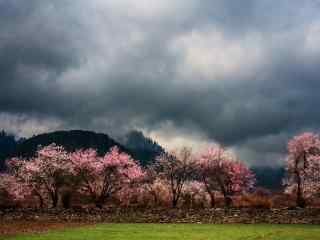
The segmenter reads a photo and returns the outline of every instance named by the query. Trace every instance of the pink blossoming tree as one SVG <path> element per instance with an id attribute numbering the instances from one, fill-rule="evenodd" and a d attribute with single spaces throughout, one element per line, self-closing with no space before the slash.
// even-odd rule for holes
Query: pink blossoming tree
<path id="1" fill-rule="evenodd" d="M 156 169 L 157 168 L 154 163 L 153 165 L 147 167 L 144 172 L 145 172 L 141 187 L 144 189 L 146 195 L 147 194 L 148 195 L 150 199 L 149 204 L 151 201 L 153 205 L 157 205 L 166 203 L 169 201 L 167 201 L 170 197 L 169 188 L 167 182 L 158 176 L 158 172 L 157 174 Z"/>
<path id="2" fill-rule="evenodd" d="M 5 192 L 11 201 L 19 201 L 23 200 L 26 196 L 30 195 L 30 190 L 28 187 L 28 186 L 21 184 L 16 177 L 10 174 L 4 173 L 2 174 L 0 174 L 0 191 Z"/>
<path id="3" fill-rule="evenodd" d="M 37 151 L 36 157 L 29 160 L 17 159 L 13 159 L 8 162 L 9 167 L 11 171 L 21 184 L 23 184 L 29 188 L 34 194 L 38 196 L 40 202 L 40 206 L 43 207 L 44 198 L 48 196 L 51 200 L 52 206 L 53 208 L 57 207 L 58 202 L 61 188 L 66 184 L 67 177 L 69 172 L 72 167 L 71 163 L 69 160 L 67 152 L 61 147 L 54 144 L 50 145 L 42 148 Z"/>
<path id="4" fill-rule="evenodd" d="M 83 193 L 87 193 L 95 203 L 97 207 L 101 208 L 107 199 L 118 192 L 123 188 L 138 180 L 143 176 L 143 172 L 141 168 L 128 154 L 120 152 L 117 147 L 113 147 L 105 156 L 101 157 L 97 156 L 97 152 L 92 149 L 76 151 L 69 156 L 73 165 L 73 171 L 80 181 L 80 191 Z"/>
<path id="5" fill-rule="evenodd" d="M 311 196 L 315 193 L 319 191 L 320 187 L 320 140 L 319 135 L 310 132 L 306 132 L 292 138 L 288 143 L 288 155 L 286 161 L 286 172 L 287 174 L 284 183 L 286 187 L 287 192 L 296 194 L 296 203 L 298 207 L 305 207 L 306 203 L 305 198 Z"/>
<path id="6" fill-rule="evenodd" d="M 9 170 L 11 175 L 12 176 L 16 179 L 17 183 L 24 186 L 25 192 L 26 190 L 30 191 L 30 195 L 34 195 L 38 198 L 39 202 L 39 207 L 43 209 L 45 201 L 46 193 L 45 188 L 41 180 L 38 176 L 38 173 L 39 169 L 35 167 L 34 162 L 32 161 L 26 161 L 25 159 L 13 158 L 8 161 L 7 164 Z"/>
<path id="7" fill-rule="evenodd" d="M 173 208 L 177 207 L 184 186 L 187 180 L 193 176 L 194 170 L 193 164 L 194 162 L 193 156 L 191 150 L 186 148 L 184 148 L 179 151 L 174 151 L 170 153 L 165 153 L 158 156 L 153 166 L 154 171 L 158 174 L 159 178 L 170 188 L 171 201 Z"/>
<path id="8" fill-rule="evenodd" d="M 225 150 L 222 146 L 216 144 L 209 147 L 198 156 L 197 160 L 197 172 L 199 180 L 204 184 L 204 186 L 210 197 L 211 203 L 211 207 L 215 207 L 215 193 L 220 192 L 223 194 L 226 206 L 229 206 L 231 203 L 231 196 L 235 194 L 244 192 L 249 190 L 253 188 L 255 181 L 255 177 L 246 165 L 242 162 L 236 159 L 235 155 L 229 151 Z"/>

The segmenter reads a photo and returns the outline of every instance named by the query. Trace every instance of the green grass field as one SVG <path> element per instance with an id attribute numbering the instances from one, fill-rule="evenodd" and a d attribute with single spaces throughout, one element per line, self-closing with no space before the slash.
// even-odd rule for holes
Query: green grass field
<path id="1" fill-rule="evenodd" d="M 6 240 L 80 240 L 165 240 L 221 240 L 294 240 L 316 240 L 320 239 L 320 226 L 296 225 L 214 225 L 182 224 L 102 224 L 94 226 L 70 229 L 59 231 L 52 231 L 45 234 L 38 234 L 4 238 Z"/>

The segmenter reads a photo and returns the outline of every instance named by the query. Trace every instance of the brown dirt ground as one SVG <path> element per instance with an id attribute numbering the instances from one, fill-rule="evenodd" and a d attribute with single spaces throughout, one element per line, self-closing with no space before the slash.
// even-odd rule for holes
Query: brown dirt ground
<path id="1" fill-rule="evenodd" d="M 43 221 L 28 221 L 18 220 L 20 221 L 8 222 L 0 221 L 0 237 L 3 236 L 11 236 L 23 234 L 37 233 L 41 233 L 45 232 L 49 230 L 54 230 L 67 228 L 72 227 L 76 227 L 88 225 L 88 224 L 81 223 L 59 222 L 47 221 L 49 222 Z"/>

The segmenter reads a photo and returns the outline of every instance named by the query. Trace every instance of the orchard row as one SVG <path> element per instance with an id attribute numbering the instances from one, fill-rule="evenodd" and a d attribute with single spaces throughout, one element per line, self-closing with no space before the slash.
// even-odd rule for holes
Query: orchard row
<path id="1" fill-rule="evenodd" d="M 110 200 L 115 198 L 122 202 L 131 203 L 133 196 L 143 199 L 144 203 L 157 205 L 160 200 L 167 200 L 172 207 L 177 207 L 182 198 L 188 195 L 191 200 L 201 197 L 208 199 L 211 207 L 216 207 L 216 196 L 222 196 L 226 207 L 230 206 L 234 197 L 255 191 L 255 176 L 244 162 L 239 160 L 234 153 L 217 144 L 212 145 L 199 153 L 193 153 L 190 149 L 186 148 L 159 155 L 148 167 L 141 167 L 137 161 L 127 154 L 114 147 L 104 156 L 99 156 L 95 149 L 85 149 L 72 152 L 65 151 L 63 147 L 53 144 L 38 150 L 36 156 L 30 159 L 14 158 L 7 161 L 8 172 L 0 175 L 0 190 L 12 202 L 22 202 L 31 197 L 38 198 L 38 207 L 50 206 L 56 208 L 61 199 L 64 207 L 70 207 L 71 194 L 77 194 L 89 201 L 97 207 L 101 208 Z M 320 186 L 320 139 L 318 135 L 311 133 L 303 133 L 290 140 L 288 144 L 288 154 L 286 162 L 286 176 L 284 180 L 285 191 L 296 198 L 296 204 L 300 207 L 306 206 L 306 198 L 319 194 Z M 69 197 L 65 198 L 65 189 L 69 189 Z"/>

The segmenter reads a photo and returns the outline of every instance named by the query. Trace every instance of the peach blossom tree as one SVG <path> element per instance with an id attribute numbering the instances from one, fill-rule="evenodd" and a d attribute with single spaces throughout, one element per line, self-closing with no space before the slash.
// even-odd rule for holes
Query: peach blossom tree
<path id="1" fill-rule="evenodd" d="M 107 199 L 109 199 L 112 195 L 117 193 L 126 186 L 131 184 L 143 177 L 143 172 L 138 163 L 127 154 L 120 151 L 118 147 L 113 147 L 105 156 L 101 157 L 97 156 L 96 150 L 92 149 L 84 150 L 80 150 L 70 154 L 70 158 L 73 165 L 73 173 L 79 178 L 80 184 L 80 192 L 88 194 L 92 200 L 93 200 L 97 207 L 102 208 Z"/>
<path id="2" fill-rule="evenodd" d="M 57 207 L 59 200 L 60 192 L 61 188 L 65 185 L 68 174 L 72 166 L 67 153 L 64 148 L 55 144 L 50 145 L 42 148 L 40 148 L 37 152 L 35 157 L 28 160 L 22 159 L 12 159 L 8 162 L 9 168 L 14 176 L 17 178 L 20 183 L 28 187 L 33 193 L 39 197 L 40 206 L 43 207 L 44 198 L 48 197 L 51 201 L 52 206 L 53 208 Z"/>
<path id="3" fill-rule="evenodd" d="M 320 188 L 320 140 L 319 135 L 310 132 L 306 132 L 292 138 L 288 143 L 288 155 L 286 161 L 286 177 L 284 181 L 286 188 L 286 192 L 296 194 L 296 203 L 298 207 L 306 207 L 306 197 L 309 197 L 318 192 Z"/>
<path id="4" fill-rule="evenodd" d="M 186 148 L 182 148 L 181 150 L 172 151 L 171 153 L 164 153 L 158 156 L 153 166 L 152 166 L 154 170 L 169 189 L 172 206 L 175 208 L 178 204 L 185 184 L 187 180 L 193 177 L 194 169 L 193 164 L 194 162 L 193 155 L 190 149 Z"/>
<path id="5" fill-rule="evenodd" d="M 4 173 L 0 174 L 0 191 L 5 193 L 9 200 L 13 202 L 17 201 L 21 201 L 25 199 L 25 197 L 30 195 L 31 193 L 29 188 L 25 185 L 21 184 L 17 178 L 13 175 L 7 173 Z"/>
<path id="6" fill-rule="evenodd" d="M 215 207 L 215 193 L 218 192 L 222 193 L 226 206 L 230 206 L 231 202 L 231 195 L 237 194 L 248 191 L 254 187 L 255 182 L 255 178 L 253 174 L 244 162 L 238 160 L 232 152 L 228 151 L 220 145 L 216 144 L 210 146 L 201 153 L 199 155 L 197 159 L 197 173 L 199 181 L 203 183 L 206 190 L 210 197 L 211 207 Z"/>

